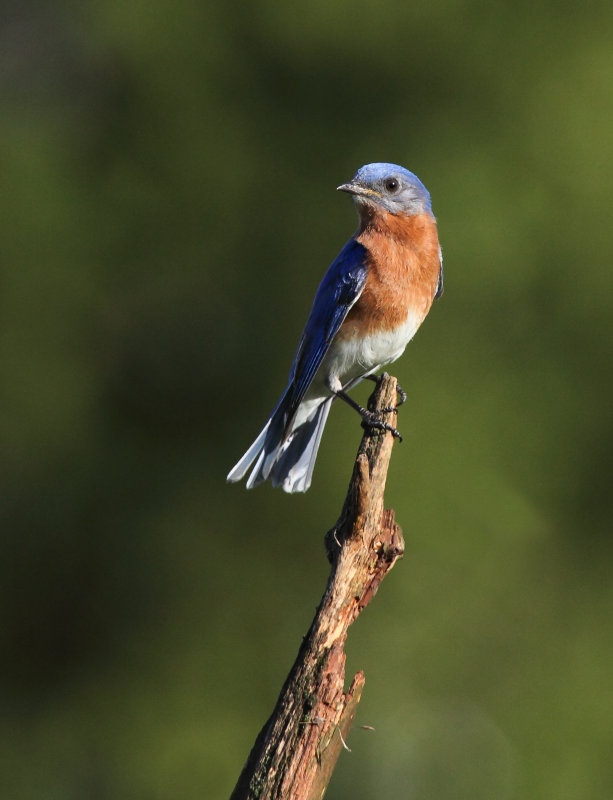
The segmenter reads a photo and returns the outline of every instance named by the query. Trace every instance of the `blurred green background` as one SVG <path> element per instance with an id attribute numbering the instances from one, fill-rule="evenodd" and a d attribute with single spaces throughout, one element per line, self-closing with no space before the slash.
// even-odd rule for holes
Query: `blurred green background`
<path id="1" fill-rule="evenodd" d="M 361 430 L 350 408 L 333 408 L 311 489 L 304 497 L 225 484 L 225 474 L 254 438 L 278 397 L 320 277 L 357 224 L 351 202 L 333 190 L 364 163 L 385 159 L 414 169 L 431 191 L 445 254 L 446 292 L 394 371 L 410 396 L 399 421 L 406 440 L 394 451 L 386 496 L 406 534 L 407 553 L 349 634 L 348 673 L 365 668 L 367 683 L 357 720 L 326 796 L 418 800 L 609 800 L 613 795 L 613 585 L 611 580 L 613 291 L 613 7 L 607 2 L 428 2 L 321 0 L 311 3 L 92 0 L 86 3 L 5 1 L 0 32 L 0 251 L 0 507 L 1 797 L 13 800 L 225 799 L 272 706 L 323 590 L 327 573 L 322 538 L 341 508 Z"/>

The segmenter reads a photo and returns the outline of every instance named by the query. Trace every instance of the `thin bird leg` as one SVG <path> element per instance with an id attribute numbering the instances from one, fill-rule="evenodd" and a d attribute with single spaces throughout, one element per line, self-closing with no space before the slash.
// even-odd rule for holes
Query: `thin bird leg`
<path id="1" fill-rule="evenodd" d="M 396 390 L 398 397 L 398 401 L 396 407 L 388 407 L 381 410 L 385 412 L 390 412 L 398 409 L 402 405 L 406 402 L 407 398 L 407 394 L 397 383 Z M 373 381 L 378 384 L 383 377 L 387 375 L 387 373 L 384 373 L 380 376 L 372 375 L 364 376 L 368 379 Z"/>
<path id="2" fill-rule="evenodd" d="M 342 390 L 338 390 L 334 394 L 344 401 L 360 414 L 362 421 L 362 426 L 366 429 L 378 429 L 391 432 L 394 437 L 402 442 L 402 437 L 399 431 L 391 425 L 385 422 L 380 418 L 378 413 L 370 411 L 362 407 Z M 396 409 L 384 409 L 381 411 L 392 411 Z"/>

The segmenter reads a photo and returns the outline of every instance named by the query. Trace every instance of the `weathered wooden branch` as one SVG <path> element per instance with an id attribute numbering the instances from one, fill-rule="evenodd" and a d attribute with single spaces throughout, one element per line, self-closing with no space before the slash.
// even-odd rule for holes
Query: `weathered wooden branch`
<path id="1" fill-rule="evenodd" d="M 323 796 L 353 720 L 365 681 L 362 671 L 356 674 L 348 690 L 344 691 L 346 658 L 344 648 L 348 628 L 374 596 L 382 580 L 403 552 L 404 542 L 392 510 L 384 510 L 384 491 L 393 442 L 392 433 L 367 429 L 360 445 L 346 499 L 339 520 L 326 536 L 326 549 L 332 566 L 325 592 L 272 714 L 257 738 L 230 800 L 320 800 Z M 385 375 L 369 400 L 369 409 L 379 411 L 396 405 L 396 379 Z M 397 412 L 385 411 L 382 417 L 394 426 Z"/>

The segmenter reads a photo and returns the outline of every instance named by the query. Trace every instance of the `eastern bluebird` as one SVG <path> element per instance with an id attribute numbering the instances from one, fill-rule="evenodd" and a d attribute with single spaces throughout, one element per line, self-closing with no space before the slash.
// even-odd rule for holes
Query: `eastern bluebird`
<path id="1" fill-rule="evenodd" d="M 397 432 L 358 405 L 345 392 L 400 356 L 426 316 L 434 299 L 443 293 L 443 268 L 436 223 L 428 191 L 415 174 L 402 167 L 386 163 L 374 163 L 361 167 L 350 182 L 339 186 L 338 190 L 351 194 L 359 215 L 359 227 L 327 271 L 318 289 L 291 368 L 288 385 L 259 436 L 226 477 L 232 482 L 241 480 L 255 461 L 245 486 L 251 488 L 266 480 L 290 493 L 306 491 L 309 487 L 324 426 L 333 400 L 339 397 L 359 411 L 366 426 L 385 428 Z"/>

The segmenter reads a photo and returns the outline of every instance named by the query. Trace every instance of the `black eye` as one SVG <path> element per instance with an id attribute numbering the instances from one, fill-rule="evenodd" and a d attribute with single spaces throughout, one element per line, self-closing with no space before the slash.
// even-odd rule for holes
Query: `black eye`
<path id="1" fill-rule="evenodd" d="M 385 182 L 385 188 L 390 192 L 396 192 L 399 187 L 399 183 L 397 179 L 393 178 L 388 178 Z"/>

